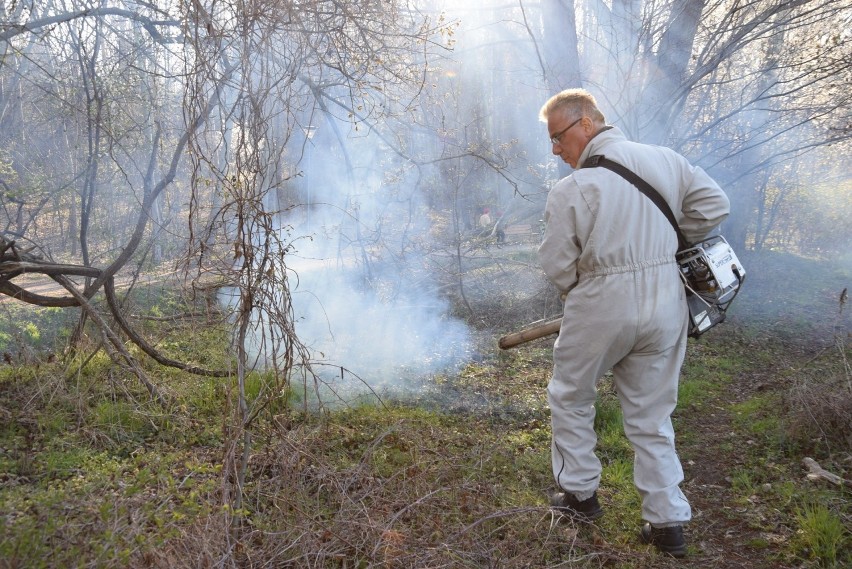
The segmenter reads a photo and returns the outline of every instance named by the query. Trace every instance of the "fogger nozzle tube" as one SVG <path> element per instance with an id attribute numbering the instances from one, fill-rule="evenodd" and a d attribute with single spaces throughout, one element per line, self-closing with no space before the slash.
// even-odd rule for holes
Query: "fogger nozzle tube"
<path id="1" fill-rule="evenodd" d="M 500 338 L 498 344 L 501 349 L 508 349 L 549 335 L 558 333 L 561 325 L 562 318 L 560 317 L 535 326 L 530 327 L 515 333 L 509 334 Z"/>

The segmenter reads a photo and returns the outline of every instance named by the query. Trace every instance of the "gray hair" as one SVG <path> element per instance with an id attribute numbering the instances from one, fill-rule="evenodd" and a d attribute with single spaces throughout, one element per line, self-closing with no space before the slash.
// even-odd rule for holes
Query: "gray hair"
<path id="1" fill-rule="evenodd" d="M 539 113 L 539 117 L 542 122 L 546 122 L 551 114 L 560 111 L 565 111 L 575 115 L 586 116 L 592 119 L 595 123 L 606 124 L 606 120 L 603 114 L 598 108 L 596 100 L 593 95 L 584 89 L 577 88 L 564 90 L 551 97 L 542 107 Z"/>

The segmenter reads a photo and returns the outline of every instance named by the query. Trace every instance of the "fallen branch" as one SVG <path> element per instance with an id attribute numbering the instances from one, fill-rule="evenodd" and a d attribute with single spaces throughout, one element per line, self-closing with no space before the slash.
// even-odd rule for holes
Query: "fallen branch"
<path id="1" fill-rule="evenodd" d="M 114 276 L 105 276 L 105 272 L 97 268 L 77 265 L 52 263 L 41 259 L 34 255 L 18 252 L 13 244 L 0 235 L 0 248 L 5 245 L 5 250 L 10 249 L 11 253 L 0 254 L 0 294 L 34 305 L 48 307 L 82 307 L 86 314 L 92 316 L 110 344 L 116 347 L 152 395 L 162 401 L 162 396 L 153 384 L 149 382 L 134 358 L 124 349 L 122 341 L 89 302 L 90 295 L 94 295 L 98 288 L 90 285 L 85 291 L 79 291 L 74 283 L 68 278 L 70 275 L 90 278 L 103 282 L 103 289 L 113 318 L 125 335 L 146 354 L 162 365 L 174 367 L 192 374 L 215 377 L 227 377 L 232 372 L 211 370 L 170 359 L 159 353 L 139 334 L 132 327 L 122 313 L 122 309 L 115 294 Z M 70 292 L 70 296 L 54 297 L 33 293 L 9 281 L 23 274 L 42 274 L 50 277 Z"/>
<path id="2" fill-rule="evenodd" d="M 228 371 L 222 371 L 210 370 L 173 360 L 164 356 L 158 352 L 143 339 L 129 324 L 123 316 L 115 294 L 114 285 L 114 279 L 111 277 L 105 281 L 104 290 L 108 304 L 115 320 L 123 331 L 130 339 L 131 341 L 156 361 L 162 365 L 170 367 L 174 367 L 193 374 L 214 377 L 224 377 L 228 376 L 232 373 Z"/>
<path id="3" fill-rule="evenodd" d="M 162 405 L 166 405 L 166 400 L 159 388 L 150 381 L 135 359 L 126 349 L 120 339 L 90 303 L 68 278 L 63 275 L 51 275 L 54 279 L 66 289 L 79 303 L 81 307 L 99 327 L 106 338 L 121 355 L 133 372 L 146 388 L 151 396 Z M 109 277 L 108 282 L 112 283 L 112 277 Z"/>
<path id="4" fill-rule="evenodd" d="M 813 459 L 806 456 L 803 460 L 804 465 L 810 470 L 806 475 L 806 479 L 814 481 L 822 479 L 839 486 L 842 485 L 852 485 L 852 482 L 844 479 L 843 478 L 824 469 Z"/>

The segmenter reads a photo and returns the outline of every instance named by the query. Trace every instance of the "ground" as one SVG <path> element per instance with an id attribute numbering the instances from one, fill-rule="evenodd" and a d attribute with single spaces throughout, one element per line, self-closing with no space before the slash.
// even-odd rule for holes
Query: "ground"
<path id="1" fill-rule="evenodd" d="M 278 383 L 254 430 L 256 446 L 248 462 L 245 509 L 236 516 L 225 515 L 221 491 L 232 479 L 223 475 L 223 424 L 227 423 L 226 387 L 219 379 L 190 377 L 146 362 L 151 377 L 181 400 L 165 414 L 138 384 L 93 345 L 67 365 L 49 360 L 0 366 L 0 567 L 196 567 L 228 560 L 236 566 L 409 568 L 413 567 L 555 567 L 791 569 L 838 567 L 851 560 L 849 489 L 806 479 L 802 458 L 810 455 L 832 472 L 849 479 L 852 468 L 848 391 L 848 367 L 850 318 L 838 301 L 850 274 L 789 258 L 787 264 L 745 260 L 752 275 L 728 320 L 701 340 L 690 340 L 681 382 L 681 402 L 674 416 L 678 448 L 685 470 L 684 490 L 693 507 L 694 519 L 685 529 L 690 548 L 687 559 L 672 560 L 637 542 L 639 507 L 629 468 L 633 453 L 621 435 L 600 434 L 605 477 L 599 494 L 608 513 L 593 526 L 554 523 L 545 497 L 552 480 L 549 469 L 549 421 L 543 393 L 550 373 L 552 337 L 503 352 L 496 347 L 497 337 L 530 320 L 531 270 L 513 285 L 505 277 L 480 279 L 490 302 L 475 306 L 480 348 L 458 373 L 413 381 L 414 389 L 384 402 L 339 409 L 320 419 L 290 407 Z M 203 320 L 171 323 L 159 346 L 213 364 L 226 336 Z M 810 528 L 804 528 L 800 513 L 813 503 L 831 516 Z M 600 414 L 620 430 L 603 378 Z M 839 519 L 846 532 L 818 552 L 820 541 Z M 537 311 L 547 317 L 556 302 L 544 291 Z M 517 300 L 493 302 L 498 290 L 518 290 Z M 269 376 L 250 377 L 255 394 Z"/>
<path id="2" fill-rule="evenodd" d="M 690 498 L 694 518 L 687 528 L 686 537 L 696 550 L 686 562 L 677 563 L 679 567 L 706 567 L 740 569 L 780 569 L 784 567 L 800 567 L 801 563 L 787 564 L 779 560 L 771 540 L 766 540 L 766 531 L 753 527 L 752 520 L 754 516 L 766 518 L 765 506 L 743 504 L 740 497 L 732 490 L 732 474 L 741 462 L 741 448 L 749 446 L 749 438 L 735 427 L 731 412 L 727 410 L 731 404 L 748 400 L 755 387 L 749 377 L 737 377 L 732 388 L 716 401 L 711 401 L 703 413 L 696 415 L 681 412 L 681 427 L 694 432 L 688 443 L 678 445 L 684 463 L 685 477 L 684 490 Z M 782 546 L 789 540 L 792 526 L 791 520 L 777 520 L 776 544 Z"/>
<path id="3" fill-rule="evenodd" d="M 848 495 L 824 480 L 808 481 L 800 452 L 820 453 L 841 476 L 852 468 L 849 437 L 839 432 L 820 434 L 818 403 L 807 400 L 802 404 L 809 423 L 820 439 L 809 449 L 783 431 L 796 428 L 774 423 L 778 420 L 792 418 L 791 399 L 807 397 L 809 383 L 819 392 L 820 382 L 830 376 L 831 360 L 837 365 L 836 373 L 848 383 L 848 342 L 852 321 L 842 295 L 849 283 L 850 271 L 842 265 L 826 269 L 826 263 L 769 254 L 745 258 L 750 274 L 728 320 L 701 340 L 691 340 L 684 375 L 686 381 L 723 362 L 724 388 L 719 391 L 708 385 L 703 401 L 678 408 L 675 417 L 679 452 L 686 472 L 683 487 L 692 504 L 694 519 L 685 530 L 691 553 L 685 560 L 647 559 L 630 555 L 621 546 L 607 565 L 637 567 L 644 565 L 698 568 L 764 569 L 844 566 L 844 560 L 852 560 L 849 527 L 850 515 Z M 797 509 L 810 501 L 832 504 L 846 526 L 840 561 L 816 561 L 801 541 Z M 849 405 L 841 406 L 833 415 L 849 417 Z M 852 400 L 852 393 L 840 390 L 837 397 Z"/>

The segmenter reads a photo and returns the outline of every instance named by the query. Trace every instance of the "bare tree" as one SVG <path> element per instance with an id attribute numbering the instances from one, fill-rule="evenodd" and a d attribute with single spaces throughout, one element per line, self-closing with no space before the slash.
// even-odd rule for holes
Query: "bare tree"
<path id="1" fill-rule="evenodd" d="M 600 97 L 611 121 L 621 126 L 634 139 L 673 146 L 707 169 L 723 183 L 734 201 L 733 213 L 724 230 L 740 246 L 758 246 L 768 231 L 764 218 L 784 195 L 764 192 L 769 187 L 783 185 L 787 164 L 809 155 L 849 141 L 849 91 L 840 86 L 849 82 L 851 54 L 848 31 L 838 31 L 836 22 L 849 22 L 852 17 L 848 3 L 835 0 L 760 1 L 716 0 L 670 0 L 663 3 L 619 0 L 584 7 L 578 18 L 561 17 L 560 24 L 568 28 L 560 43 L 571 43 L 572 29 L 576 29 L 582 79 L 573 85 L 588 87 Z M 555 38 L 543 27 L 531 35 L 548 44 Z"/>
<path id="2" fill-rule="evenodd" d="M 345 158 L 348 151 L 341 132 L 345 128 L 381 129 L 386 119 L 407 114 L 423 85 L 428 57 L 441 24 L 419 15 L 412 6 L 375 0 L 259 1 L 209 2 L 193 0 L 159 9 L 146 2 L 93 2 L 64 10 L 51 4 L 42 10 L 20 8 L 1 23 L 0 43 L 25 55 L 15 66 L 4 59 L 0 73 L 19 83 L 27 80 L 39 86 L 57 116 L 64 116 L 64 143 L 69 155 L 67 175 L 54 177 L 45 196 L 66 195 L 76 214 L 63 233 L 77 233 L 80 253 L 62 251 L 68 262 L 53 260 L 43 236 L 30 231 L 17 236 L 8 227 L 0 245 L 0 293 L 40 306 L 80 307 L 101 333 L 110 354 L 137 375 L 155 399 L 168 399 L 123 347 L 122 333 L 158 362 L 194 373 L 229 377 L 232 393 L 227 435 L 223 499 L 240 512 L 255 420 L 290 382 L 302 380 L 305 391 L 323 381 L 312 369 L 311 356 L 296 335 L 290 292 L 289 256 L 299 239 L 291 220 L 304 195 L 288 191 L 289 182 L 299 174 L 308 131 L 324 123 Z M 204 369 L 160 355 L 129 323 L 114 292 L 115 276 L 146 249 L 152 222 L 165 195 L 187 189 L 189 213 L 188 244 L 182 266 L 195 287 L 211 282 L 229 290 L 233 298 L 235 373 Z M 22 274 L 48 275 L 68 291 L 67 297 L 42 296 L 15 282 Z M 14 135 L 22 139 L 36 110 L 5 91 L 1 104 L 21 117 Z M 5 204 L 20 231 L 25 209 L 37 220 L 45 217 L 10 191 Z M 269 368 L 271 379 L 257 398 L 246 395 L 247 376 L 258 367 Z M 103 289 L 113 325 L 91 300 Z M 360 225 L 355 214 L 354 241 L 362 248 L 364 267 L 372 262 L 358 233 Z M 183 104 L 164 109 L 162 96 L 183 95 Z M 129 232 L 117 229 L 119 217 L 132 219 Z M 23 161 L 19 152 L 3 163 L 13 167 Z M 3 178 L 10 188 L 20 180 L 10 172 Z M 27 76 L 23 64 L 30 64 L 43 74 Z M 115 244 L 108 247 L 101 235 L 106 228 Z M 46 172 L 58 164 L 45 161 L 39 165 Z M 232 529 L 238 532 L 240 517 L 230 519 Z M 385 128 L 383 136 L 390 142 L 394 131 Z M 44 49 L 25 53 L 26 44 Z"/>
<path id="3" fill-rule="evenodd" d="M 332 0 L 298 4 L 259 2 L 219 4 L 214 14 L 196 1 L 191 7 L 188 43 L 192 49 L 187 76 L 191 78 L 184 107 L 187 116 L 205 116 L 209 111 L 196 103 L 212 92 L 220 128 L 194 132 L 190 140 L 193 171 L 190 254 L 186 264 L 197 276 L 214 273 L 234 290 L 237 367 L 233 388 L 235 393 L 226 464 L 230 475 L 225 490 L 230 502 L 241 505 L 253 423 L 275 388 L 301 376 L 306 390 L 322 379 L 313 371 L 308 352 L 299 341 L 295 331 L 289 279 L 296 277 L 288 266 L 288 255 L 299 247 L 292 220 L 304 196 L 285 191 L 298 172 L 308 130 L 328 125 L 328 143 L 337 144 L 353 178 L 341 130 L 359 125 L 378 129 L 387 118 L 404 113 L 424 80 L 421 69 L 435 28 L 404 5 L 366 0 L 356 3 Z M 246 396 L 246 377 L 262 357 L 271 362 L 274 376 L 268 393 L 251 401 Z M 364 251 L 357 234 L 359 223 L 354 209 L 354 242 Z M 369 273 L 369 258 L 362 254 L 365 270 Z"/>

